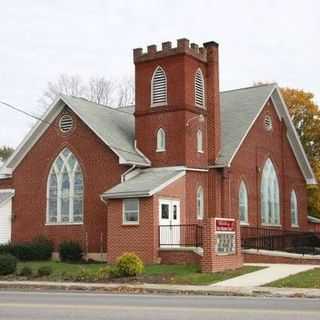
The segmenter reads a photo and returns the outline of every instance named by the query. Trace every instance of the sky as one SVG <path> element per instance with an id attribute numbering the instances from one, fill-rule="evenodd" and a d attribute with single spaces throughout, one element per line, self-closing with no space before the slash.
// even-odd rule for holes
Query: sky
<path id="1" fill-rule="evenodd" d="M 220 89 L 225 90 L 249 86 L 256 82 L 276 82 L 280 85 L 303 89 L 314 93 L 316 102 L 320 103 L 320 1 L 316 0 L 255 0 L 157 0 L 119 0 L 115 1 L 103 0 L 0 0 L 0 100 L 14 105 L 36 115 L 41 115 L 44 111 L 39 102 L 49 81 L 55 81 L 60 74 L 78 75 L 85 80 L 97 76 L 103 76 L 109 79 L 120 79 L 126 77 L 133 77 L 134 72 L 132 54 L 132 49 L 153 44 L 160 46 L 161 42 L 172 41 L 174 45 L 177 38 L 187 38 L 198 44 L 213 40 L 220 44 Z M 0 105 L 0 145 L 17 146 L 28 132 L 34 123 L 31 119 Z"/>

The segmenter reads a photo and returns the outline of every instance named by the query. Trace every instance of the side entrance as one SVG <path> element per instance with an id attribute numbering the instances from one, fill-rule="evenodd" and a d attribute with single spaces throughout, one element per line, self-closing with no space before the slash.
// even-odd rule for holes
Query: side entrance
<path id="1" fill-rule="evenodd" d="M 160 247 L 174 247 L 180 245 L 180 201 L 178 200 L 159 199 L 159 229 L 160 243 Z"/>

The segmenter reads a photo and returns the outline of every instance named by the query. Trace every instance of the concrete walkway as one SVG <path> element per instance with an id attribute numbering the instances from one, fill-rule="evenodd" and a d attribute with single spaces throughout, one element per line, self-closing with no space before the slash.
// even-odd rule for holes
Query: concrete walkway
<path id="1" fill-rule="evenodd" d="M 250 273 L 237 277 L 227 280 L 210 285 L 210 287 L 258 287 L 269 283 L 295 274 L 313 269 L 317 266 L 313 265 L 304 265 L 282 264 L 262 264 L 254 263 L 252 264 L 247 264 L 245 265 L 261 266 L 265 266 L 266 268 L 261 270 Z"/>

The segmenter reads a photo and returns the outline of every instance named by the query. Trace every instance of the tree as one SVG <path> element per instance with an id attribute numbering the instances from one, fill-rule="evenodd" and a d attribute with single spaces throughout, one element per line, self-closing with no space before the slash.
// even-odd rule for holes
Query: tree
<path id="1" fill-rule="evenodd" d="M 3 160 L 4 161 L 8 159 L 14 151 L 14 149 L 8 146 L 3 146 L 1 147 L 0 148 L 0 160 Z"/>
<path id="2" fill-rule="evenodd" d="M 43 96 L 40 100 L 40 102 L 45 108 L 49 105 L 61 94 L 68 95 L 86 98 L 86 88 L 81 79 L 79 75 L 74 75 L 70 76 L 65 74 L 61 74 L 58 78 L 56 82 L 48 82 L 47 88 L 44 92 Z"/>
<path id="3" fill-rule="evenodd" d="M 132 79 L 123 79 L 123 81 L 119 84 L 118 89 L 118 106 L 124 106 L 133 105 L 135 102 L 135 92 L 134 83 Z"/>
<path id="4" fill-rule="evenodd" d="M 318 181 L 320 181 L 320 115 L 319 106 L 315 103 L 313 94 L 303 90 L 288 88 L 282 88 L 281 91 L 289 110 L 290 114 L 308 158 Z M 308 200 L 309 214 L 320 217 L 320 189 L 318 185 L 308 187 Z"/>
<path id="5" fill-rule="evenodd" d="M 43 96 L 39 101 L 42 106 L 46 107 L 49 105 L 61 94 L 84 98 L 90 101 L 107 106 L 124 106 L 134 103 L 134 90 L 133 81 L 125 78 L 118 83 L 107 79 L 103 77 L 94 77 L 86 82 L 82 80 L 80 76 L 76 75 L 71 75 L 61 74 L 55 82 L 49 82 L 47 88 L 44 92 Z"/>

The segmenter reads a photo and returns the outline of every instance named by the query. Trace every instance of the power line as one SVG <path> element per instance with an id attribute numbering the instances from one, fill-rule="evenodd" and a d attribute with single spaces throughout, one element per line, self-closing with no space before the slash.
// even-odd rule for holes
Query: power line
<path id="1" fill-rule="evenodd" d="M 6 102 L 0 100 L 0 103 L 15 111 L 23 114 L 36 120 L 37 120 L 48 123 L 48 124 L 52 124 L 48 122 L 47 122 L 39 117 L 32 114 L 23 110 L 22 109 L 12 105 L 13 104 L 10 104 Z"/>

